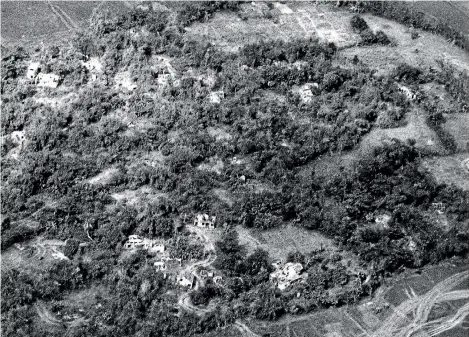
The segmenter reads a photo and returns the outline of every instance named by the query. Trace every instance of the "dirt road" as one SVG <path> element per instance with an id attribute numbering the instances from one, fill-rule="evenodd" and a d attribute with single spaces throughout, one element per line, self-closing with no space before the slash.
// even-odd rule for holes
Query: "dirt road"
<path id="1" fill-rule="evenodd" d="M 245 324 L 239 320 L 236 320 L 234 324 L 237 329 L 239 330 L 243 337 L 259 337 L 261 336 L 255 333 Z"/>
<path id="2" fill-rule="evenodd" d="M 379 329 L 374 332 L 373 337 L 386 337 L 390 336 L 403 337 L 409 337 L 418 332 L 421 334 L 433 336 L 433 334 L 424 332 L 430 328 L 430 331 L 445 331 L 458 322 L 468 314 L 468 308 L 462 307 L 454 317 L 450 318 L 446 321 L 437 321 L 427 322 L 429 314 L 436 303 L 452 300 L 468 298 L 469 294 L 469 290 L 457 291 L 449 291 L 464 281 L 469 275 L 469 271 L 465 271 L 454 275 L 435 285 L 430 291 L 423 295 L 419 296 L 416 295 L 410 298 L 394 309 L 394 313 L 389 316 Z"/>
<path id="3" fill-rule="evenodd" d="M 207 267 L 211 265 L 216 259 L 215 249 L 214 245 L 208 237 L 204 234 L 200 228 L 195 227 L 191 227 L 190 230 L 194 232 L 204 241 L 206 249 L 210 252 L 207 258 L 203 260 L 188 264 L 182 271 L 184 273 L 188 273 L 192 274 L 197 277 L 196 281 L 195 286 L 192 290 L 197 290 L 200 286 L 204 284 L 203 280 L 197 272 L 196 268 L 197 269 L 201 267 Z M 178 305 L 185 310 L 196 314 L 201 315 L 210 311 L 210 308 L 201 308 L 193 305 L 190 298 L 190 291 L 186 291 L 181 294 L 178 299 Z"/>

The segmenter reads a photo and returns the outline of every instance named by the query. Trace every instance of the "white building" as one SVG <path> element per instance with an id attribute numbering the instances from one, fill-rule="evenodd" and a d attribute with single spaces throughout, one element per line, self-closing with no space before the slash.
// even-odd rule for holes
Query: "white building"
<path id="1" fill-rule="evenodd" d="M 184 287 L 192 288 L 195 284 L 195 276 L 192 274 L 188 272 L 183 272 L 185 273 L 181 273 L 177 276 L 177 280 L 176 280 L 178 284 Z"/>
<path id="2" fill-rule="evenodd" d="M 165 262 L 163 261 L 158 261 L 154 263 L 155 269 L 158 271 L 163 271 L 167 270 L 167 266 Z"/>
<path id="3" fill-rule="evenodd" d="M 52 73 L 45 74 L 43 73 L 39 73 L 36 78 L 36 82 L 39 87 L 57 88 L 60 78 L 59 76 Z"/>
<path id="4" fill-rule="evenodd" d="M 150 251 L 154 253 L 158 253 L 162 254 L 165 253 L 165 246 L 162 244 L 154 244 L 150 247 Z"/>
<path id="5" fill-rule="evenodd" d="M 124 249 L 130 250 L 139 249 L 146 249 L 152 252 L 157 253 L 164 253 L 165 251 L 165 246 L 162 244 L 157 244 L 155 240 L 148 239 L 139 237 L 138 235 L 130 235 L 128 239 L 124 244 Z"/>
<path id="6" fill-rule="evenodd" d="M 376 223 L 383 226 L 383 227 L 387 228 L 388 226 L 389 221 L 391 220 L 391 216 L 387 214 L 381 214 L 383 215 L 378 215 L 375 219 L 375 223 Z"/>
<path id="7" fill-rule="evenodd" d="M 27 78 L 33 81 L 38 74 L 40 70 L 40 63 L 38 62 L 32 62 L 28 67 L 27 74 Z"/>
<path id="8" fill-rule="evenodd" d="M 293 263 L 289 262 L 282 267 L 279 266 L 277 270 L 269 275 L 272 281 L 277 283 L 277 287 L 281 290 L 284 290 L 292 284 L 299 281 L 304 279 L 305 275 L 300 275 L 304 267 L 299 263 Z M 274 264 L 274 267 L 279 265 L 278 264 Z"/>
<path id="9" fill-rule="evenodd" d="M 399 85 L 398 87 L 400 91 L 404 93 L 406 95 L 407 99 L 411 100 L 415 100 L 416 96 L 416 95 L 412 93 L 412 91 L 408 88 L 404 86 Z"/>
<path id="10" fill-rule="evenodd" d="M 195 219 L 194 220 L 194 226 L 213 229 L 215 228 L 216 216 L 210 216 L 206 214 L 197 214 Z"/>
<path id="11" fill-rule="evenodd" d="M 224 91 L 220 90 L 221 91 L 215 91 L 210 93 L 209 97 L 209 101 L 212 103 L 219 104 L 221 101 L 225 96 Z"/>

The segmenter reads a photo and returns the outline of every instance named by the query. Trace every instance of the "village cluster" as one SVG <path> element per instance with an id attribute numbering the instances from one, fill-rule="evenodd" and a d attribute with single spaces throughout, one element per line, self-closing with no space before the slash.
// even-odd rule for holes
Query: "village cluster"
<path id="1" fill-rule="evenodd" d="M 122 248 L 131 251 L 141 249 L 146 250 L 158 256 L 158 261 L 154 261 L 154 267 L 159 271 L 164 273 L 165 278 L 169 276 L 171 271 L 180 270 L 182 265 L 182 258 L 170 257 L 165 245 L 162 241 L 145 238 L 135 235 L 130 235 Z M 307 276 L 303 271 L 303 266 L 299 263 L 283 263 L 280 261 L 276 261 L 272 264 L 275 270 L 270 275 L 270 279 L 280 290 L 284 290 L 294 284 L 305 280 Z M 173 279 L 175 283 L 185 288 L 192 288 L 196 285 L 197 279 L 204 280 L 210 279 L 216 284 L 222 284 L 222 277 L 209 268 L 200 266 L 191 270 L 186 269 L 179 272 Z M 216 228 L 216 216 L 210 216 L 207 214 L 197 214 L 194 218 L 192 224 L 194 227 L 211 230 Z"/>
<path id="2" fill-rule="evenodd" d="M 164 273 L 165 278 L 169 276 L 169 271 L 179 269 L 182 265 L 182 259 L 177 257 L 170 257 L 165 245 L 162 241 L 145 238 L 143 238 L 137 235 L 130 235 L 124 244 L 123 249 L 131 251 L 141 249 L 145 250 L 158 256 L 158 261 L 154 262 L 154 267 L 159 271 Z M 187 271 L 181 271 L 174 280 L 178 284 L 183 287 L 190 288 L 194 288 L 197 278 L 204 279 L 211 278 L 215 284 L 221 282 L 221 276 L 217 275 L 212 271 L 200 267 L 199 270 Z M 197 214 L 194 219 L 192 224 L 193 226 L 205 229 L 215 229 L 216 225 L 216 216 L 210 216 L 206 214 Z"/>

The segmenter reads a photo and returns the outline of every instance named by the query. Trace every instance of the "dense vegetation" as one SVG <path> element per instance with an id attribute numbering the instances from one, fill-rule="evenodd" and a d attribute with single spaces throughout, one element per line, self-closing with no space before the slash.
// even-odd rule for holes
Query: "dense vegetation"
<path id="1" fill-rule="evenodd" d="M 314 40 L 268 41 L 243 46 L 238 53 L 226 53 L 205 42 L 186 39 L 183 27 L 197 20 L 206 20 L 214 11 L 238 5 L 222 3 L 196 3 L 176 8 L 175 18 L 167 12 L 138 9 L 115 19 L 104 14 L 94 18 L 90 30 L 72 39 L 72 47 L 46 48 L 40 58 L 47 70 L 62 75 L 62 86 L 74 89 L 78 98 L 56 109 L 36 99 L 41 90 L 22 79 L 31 55 L 21 49 L 2 62 L 2 134 L 26 130 L 19 161 L 9 155 L 16 144 L 5 142 L 2 146 L 2 251 L 38 235 L 68 241 L 63 252 L 71 260 L 53 261 L 41 273 L 31 267 L 14 266 L 2 274 L 2 330 L 6 336 L 63 336 L 65 326 L 44 329 L 32 319 L 43 301 L 53 305 L 56 312 L 65 310 L 62 301 L 76 292 L 98 286 L 102 287 L 87 310 L 85 323 L 66 331 L 69 336 L 186 336 L 211 330 L 246 316 L 273 320 L 285 313 L 299 314 L 326 307 L 351 303 L 374 290 L 381 279 L 403 267 L 418 267 L 454 256 L 464 256 L 468 249 L 468 194 L 456 188 L 437 185 L 418 165 L 423 153 L 413 145 L 395 141 L 378 148 L 349 168 L 325 179 L 302 173 L 320 156 L 350 150 L 381 120 L 393 127 L 408 112 L 411 104 L 399 90 L 396 82 L 431 80 L 419 70 L 403 67 L 391 76 L 379 78 L 360 60 L 352 60 L 353 67 L 340 67 L 333 63 L 337 47 Z M 145 252 L 122 256 L 122 245 L 129 234 L 175 239 L 168 249 L 185 261 L 204 258 L 203 245 L 192 243 L 185 232 L 177 232 L 183 215 L 202 212 L 217 215 L 218 222 L 228 228 L 216 246 L 217 258 L 213 265 L 224 275 L 224 287 L 209 282 L 190 295 L 195 306 L 217 302 L 215 310 L 200 316 L 176 308 L 175 285 L 152 267 Z M 268 281 L 272 268 L 268 254 L 261 249 L 247 255 L 233 228 L 238 225 L 264 230 L 288 222 L 324 233 L 344 249 L 355 253 L 371 280 L 350 271 L 340 255 L 320 250 L 305 254 L 292 251 L 287 260 L 302 263 L 309 278 L 282 293 Z M 116 202 L 112 195 L 147 187 L 161 196 L 138 204 Z M 152 65 L 159 55 L 169 56 L 180 83 L 158 84 L 165 71 Z M 443 203 L 454 226 L 446 233 L 431 220 L 431 204 Z M 89 57 L 100 57 L 104 71 L 99 81 L 91 82 L 91 73 L 80 64 Z M 116 76 L 126 69 L 137 89 L 130 93 L 115 88 Z M 317 83 L 317 91 L 309 102 L 291 89 L 306 83 Z M 112 166 L 116 171 L 105 184 L 91 184 L 87 181 Z M 373 220 L 382 213 L 391 215 L 387 226 L 377 227 Z M 209 103 L 210 93 L 223 89 L 221 103 Z M 230 202 L 224 201 L 213 191 L 222 189 L 229 195 Z M 454 95 L 464 98 L 461 85 L 452 85 Z M 441 122 L 438 113 L 427 117 L 436 125 Z M 60 93 L 45 89 L 49 97 L 60 98 Z M 133 117 L 132 122 L 144 121 L 136 127 L 121 116 Z M 154 162 L 143 157 L 156 153 Z"/>
<path id="2" fill-rule="evenodd" d="M 388 37 L 383 31 L 379 30 L 375 33 L 371 30 L 365 20 L 358 15 L 354 15 L 350 21 L 351 25 L 355 32 L 359 34 L 362 40 L 362 44 L 368 45 L 371 44 L 379 44 L 386 45 L 391 44 L 391 40 Z"/>

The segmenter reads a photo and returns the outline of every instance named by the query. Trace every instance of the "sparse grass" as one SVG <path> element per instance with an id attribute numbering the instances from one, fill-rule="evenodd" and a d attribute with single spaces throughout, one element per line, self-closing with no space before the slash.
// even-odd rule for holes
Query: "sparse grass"
<path id="1" fill-rule="evenodd" d="M 445 117 L 446 121 L 443 125 L 443 129 L 451 134 L 455 140 L 459 151 L 469 151 L 469 114 L 465 113 L 457 113 L 453 114 L 446 114 Z"/>
<path id="2" fill-rule="evenodd" d="M 269 256 L 275 259 L 280 259 L 285 260 L 289 252 L 296 251 L 304 253 L 309 253 L 313 250 L 326 249 L 331 249 L 335 250 L 336 248 L 331 240 L 318 233 L 318 232 L 290 225 L 287 225 L 273 229 L 264 231 L 259 234 L 261 243 L 265 244 L 265 249 L 269 252 Z"/>
<path id="3" fill-rule="evenodd" d="M 427 158 L 423 161 L 423 166 L 430 171 L 433 175 L 438 183 L 454 184 L 456 186 L 465 190 L 469 190 L 469 172 L 464 169 L 463 166 L 462 161 L 469 158 L 469 153 L 460 153 L 455 155 Z"/>
<path id="4" fill-rule="evenodd" d="M 443 154 L 444 150 L 439 143 L 437 135 L 426 125 L 424 113 L 415 109 L 407 116 L 407 126 L 388 129 L 374 129 L 368 134 L 364 136 L 359 146 L 360 149 L 370 149 L 383 144 L 384 141 L 396 138 L 404 142 L 410 139 L 414 139 L 416 142 L 415 146 L 420 149 Z"/>

